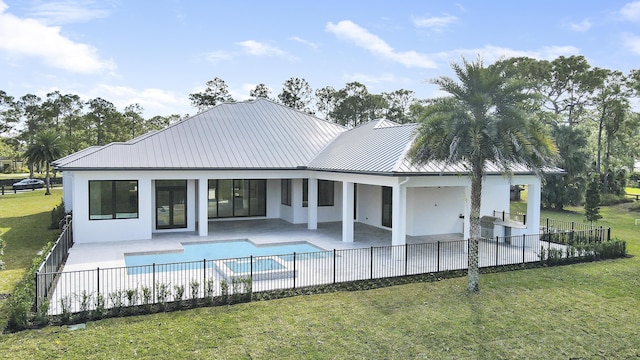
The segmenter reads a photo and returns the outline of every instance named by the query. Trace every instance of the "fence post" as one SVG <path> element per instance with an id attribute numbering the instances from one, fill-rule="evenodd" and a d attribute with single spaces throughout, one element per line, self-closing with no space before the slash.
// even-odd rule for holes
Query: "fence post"
<path id="1" fill-rule="evenodd" d="M 522 250 L 523 260 L 522 262 L 524 265 L 525 261 L 525 251 L 526 235 L 524 234 L 523 233 L 522 238 L 523 243 Z"/>
<path id="2" fill-rule="evenodd" d="M 500 237 L 496 236 L 496 255 L 495 259 L 496 259 L 495 265 L 498 266 L 498 256 L 499 246 L 498 241 L 499 243 L 499 238 Z"/>
<path id="3" fill-rule="evenodd" d="M 156 290 L 155 271 L 155 263 L 153 263 L 152 266 L 152 302 L 155 303 L 156 301 Z"/>
<path id="4" fill-rule="evenodd" d="M 405 276 L 407 276 L 408 272 L 408 244 L 405 243 L 404 248 L 405 246 Z"/>
<path id="5" fill-rule="evenodd" d="M 100 269 L 101 268 L 97 267 L 97 295 L 99 299 L 100 291 Z"/>
<path id="6" fill-rule="evenodd" d="M 527 214 L 523 214 L 523 224 L 526 225 L 526 220 Z"/>
<path id="7" fill-rule="evenodd" d="M 546 231 L 549 232 L 549 218 L 546 218 Z"/>
<path id="8" fill-rule="evenodd" d="M 333 252 L 333 284 L 337 283 L 336 282 L 336 250 L 334 247 Z"/>
<path id="9" fill-rule="evenodd" d="M 373 279 L 373 246 L 371 246 L 370 249 L 370 279 Z M 394 249 L 392 244 L 392 251 L 392 253 Z"/>
<path id="10" fill-rule="evenodd" d="M 437 272 L 440 272 L 440 241 L 438 241 L 437 244 Z"/>
<path id="11" fill-rule="evenodd" d="M 203 283 L 202 283 L 204 291 L 203 294 L 203 296 L 205 292 L 206 294 L 206 280 L 207 282 L 206 275 L 206 258 L 204 258 L 203 261 Z"/>
<path id="12" fill-rule="evenodd" d="M 296 252 L 293 252 L 293 287 L 295 290 L 296 286 Z"/>
<path id="13" fill-rule="evenodd" d="M 610 234 L 611 230 L 610 226 L 607 230 L 607 241 L 610 241 Z"/>
<path id="14" fill-rule="evenodd" d="M 35 309 L 37 313 L 38 311 L 38 297 L 39 293 L 38 278 L 38 271 L 36 271 L 35 274 Z M 4 192 L 4 188 L 3 186 L 3 190 Z"/>

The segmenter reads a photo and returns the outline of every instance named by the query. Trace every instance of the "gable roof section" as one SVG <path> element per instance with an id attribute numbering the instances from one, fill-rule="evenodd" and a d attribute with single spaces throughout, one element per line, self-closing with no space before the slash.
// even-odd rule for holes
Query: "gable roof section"
<path id="1" fill-rule="evenodd" d="M 398 165 L 405 157 L 409 147 L 412 142 L 417 124 L 411 124 L 402 125 L 386 120 L 378 120 L 364 124 L 341 134 L 316 157 L 309 163 L 308 168 L 318 170 L 377 173 L 388 173 L 395 172 Z"/>
<path id="2" fill-rule="evenodd" d="M 62 170 L 81 169 L 244 169 L 289 169 L 304 166 L 330 142 L 346 129 L 341 126 L 264 99 L 258 99 L 252 101 L 220 104 L 206 111 L 154 133 L 144 135 L 125 143 L 113 143 L 88 151 L 82 151 L 58 160 L 53 165 Z"/>

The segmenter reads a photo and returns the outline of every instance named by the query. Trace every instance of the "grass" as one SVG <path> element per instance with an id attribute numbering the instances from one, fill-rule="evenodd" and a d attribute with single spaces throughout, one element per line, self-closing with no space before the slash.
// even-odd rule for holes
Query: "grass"
<path id="1" fill-rule="evenodd" d="M 61 202 L 62 193 L 61 189 L 53 189 L 51 196 L 44 196 L 44 191 L 28 191 L 16 194 L 9 194 L 0 196 L 0 236 L 5 242 L 5 270 L 0 271 L 0 294 L 6 294 L 11 292 L 16 284 L 30 265 L 33 258 L 46 242 L 55 240 L 59 234 L 59 230 L 52 230 L 48 229 L 51 222 L 51 210 Z M 6 318 L 6 314 L 0 312 L 0 323 Z M 0 300 L 0 309 L 3 303 L 7 300 Z"/>
<path id="2" fill-rule="evenodd" d="M 601 209 L 605 217 L 600 223 L 613 225 L 614 236 L 627 240 L 632 257 L 627 259 L 482 275 L 480 295 L 466 295 L 466 279 L 460 278 L 431 283 L 419 283 L 372 290 L 305 296 L 261 302 L 89 322 L 85 330 L 70 331 L 65 327 L 54 327 L 0 336 L 0 358 L 228 358 L 359 358 L 499 359 L 636 358 L 640 356 L 640 256 L 640 240 L 632 220 L 640 215 L 621 205 Z M 570 208 L 562 213 L 542 213 L 572 221 L 582 221 L 581 208 Z"/>

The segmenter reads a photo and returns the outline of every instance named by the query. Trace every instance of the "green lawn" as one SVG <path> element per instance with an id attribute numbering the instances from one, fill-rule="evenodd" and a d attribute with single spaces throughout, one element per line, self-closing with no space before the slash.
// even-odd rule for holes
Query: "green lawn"
<path id="1" fill-rule="evenodd" d="M 481 292 L 477 295 L 466 295 L 466 278 L 451 279 L 433 283 L 419 283 L 372 290 L 306 296 L 236 305 L 89 322 L 85 330 L 70 331 L 65 327 L 54 327 L 0 336 L 0 358 L 210 358 L 278 358 L 439 359 L 501 359 L 640 358 L 640 239 L 633 221 L 640 213 L 628 211 L 634 204 L 603 208 L 602 226 L 612 224 L 614 236 L 627 240 L 632 257 L 627 259 L 482 275 L 480 280 Z M 574 221 L 583 221 L 580 208 L 561 213 L 542 213 Z"/>

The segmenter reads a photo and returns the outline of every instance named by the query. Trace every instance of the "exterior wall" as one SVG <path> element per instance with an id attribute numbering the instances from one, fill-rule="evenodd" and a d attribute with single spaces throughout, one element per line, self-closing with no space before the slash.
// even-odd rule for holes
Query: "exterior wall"
<path id="1" fill-rule="evenodd" d="M 298 224 L 307 222 L 308 208 L 302 206 L 302 179 L 310 177 L 336 181 L 334 189 L 334 207 L 318 207 L 318 222 L 342 221 L 343 181 L 357 183 L 356 221 L 382 228 L 382 186 L 406 188 L 406 215 L 400 222 L 406 222 L 406 234 L 415 236 L 431 234 L 469 232 L 462 224 L 468 224 L 470 180 L 465 176 L 418 176 L 409 178 L 403 177 L 295 170 L 234 171 L 68 171 L 63 174 L 65 178 L 64 197 L 66 208 L 74 212 L 74 237 L 76 242 L 112 241 L 150 239 L 154 233 L 177 231 L 197 231 L 202 235 L 206 235 L 206 229 L 202 229 L 198 223 L 198 203 L 208 195 L 199 193 L 197 185 L 210 179 L 267 179 L 267 218 L 280 218 L 289 222 Z M 139 218 L 133 219 L 88 220 L 88 180 L 138 180 Z M 188 225 L 187 229 L 155 230 L 155 191 L 154 180 L 188 179 Z M 540 180 L 533 176 L 516 176 L 509 178 L 498 175 L 486 177 L 484 182 L 481 215 L 492 215 L 493 211 L 509 211 L 509 184 L 523 183 L 537 188 L 539 194 Z M 280 182 L 281 178 L 293 178 L 292 206 L 280 205 Z M 528 233 L 537 231 L 537 224 L 533 224 L 539 217 L 539 203 L 530 205 L 528 213 L 536 211 L 538 215 L 528 214 L 528 219 L 533 219 Z M 460 219 L 459 214 L 464 214 L 465 219 Z"/>
<path id="2" fill-rule="evenodd" d="M 63 200 L 65 207 L 65 212 L 70 212 L 73 208 L 73 172 L 68 171 L 63 173 Z"/>
<path id="3" fill-rule="evenodd" d="M 466 203 L 464 187 L 423 187 L 419 188 L 407 188 L 407 235 L 415 236 L 441 234 L 458 233 L 463 233 L 464 219 L 459 216 L 464 215 Z"/>
<path id="4" fill-rule="evenodd" d="M 356 208 L 357 221 L 371 226 L 382 227 L 382 189 L 380 186 L 376 186 L 364 184 L 358 184 L 357 187 L 357 210 Z"/>
<path id="5" fill-rule="evenodd" d="M 74 241 L 78 243 L 129 240 L 150 239 L 154 221 L 154 208 L 151 201 L 153 192 L 151 178 L 142 174 L 136 174 L 129 172 L 114 171 L 110 172 L 76 172 L 73 176 L 72 200 L 73 208 L 73 227 Z M 138 219 L 131 219 L 89 220 L 88 180 L 138 180 Z"/>
<path id="6" fill-rule="evenodd" d="M 510 212 L 510 184 L 509 179 L 501 176 L 494 176 L 490 177 L 487 177 L 483 183 L 482 194 L 481 216 L 492 216 L 494 211 L 501 211 Z"/>

